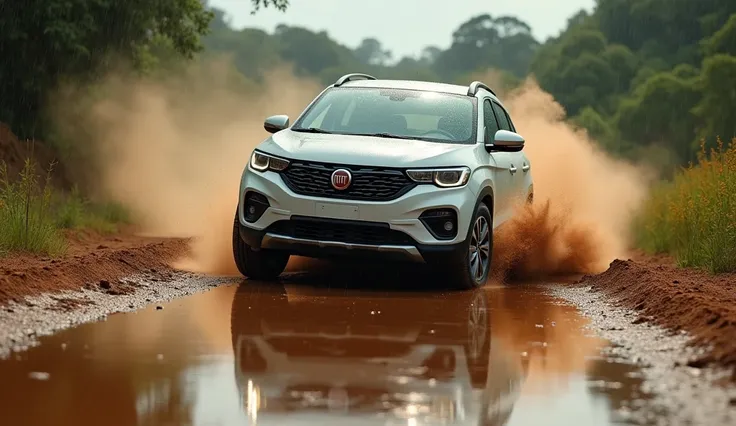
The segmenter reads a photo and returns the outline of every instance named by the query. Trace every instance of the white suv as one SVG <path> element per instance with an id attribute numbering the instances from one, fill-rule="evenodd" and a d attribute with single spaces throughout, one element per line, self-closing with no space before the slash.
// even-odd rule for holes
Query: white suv
<path id="1" fill-rule="evenodd" d="M 455 287 L 470 288 L 484 284 L 490 270 L 494 230 L 513 215 L 516 200 L 531 202 L 533 191 L 530 163 L 523 151 L 524 143 L 498 97 L 487 85 L 477 81 L 466 86 L 414 81 L 380 80 L 365 74 L 347 74 L 316 97 L 290 127 L 287 115 L 267 117 L 264 126 L 272 135 L 256 147 L 242 175 L 233 232 L 233 252 L 238 270 L 247 277 L 260 280 L 276 279 L 283 271 L 291 254 L 310 257 L 370 256 L 427 263 L 448 275 Z"/>

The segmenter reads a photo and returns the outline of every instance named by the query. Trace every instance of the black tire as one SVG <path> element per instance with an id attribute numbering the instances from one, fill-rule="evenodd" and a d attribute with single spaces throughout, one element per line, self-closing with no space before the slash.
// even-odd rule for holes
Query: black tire
<path id="1" fill-rule="evenodd" d="M 264 249 L 256 251 L 243 241 L 239 232 L 239 225 L 237 209 L 234 220 L 232 240 L 233 253 L 236 266 L 240 273 L 247 278 L 256 280 L 267 281 L 276 280 L 286 267 L 290 256 L 286 253 Z"/>
<path id="2" fill-rule="evenodd" d="M 454 288 L 466 290 L 481 287 L 485 284 L 491 269 L 491 262 L 493 250 L 493 217 L 489 209 L 484 203 L 480 203 L 476 209 L 470 224 L 466 240 L 463 246 L 465 249 L 460 257 L 444 267 L 447 277 L 451 284 Z M 483 272 L 479 274 L 474 273 L 471 263 L 471 259 L 470 250 L 473 243 L 474 229 L 478 221 L 482 221 L 481 226 L 487 226 L 487 244 L 482 245 L 487 248 L 487 254 L 484 260 L 482 255 L 478 266 L 483 267 Z"/>

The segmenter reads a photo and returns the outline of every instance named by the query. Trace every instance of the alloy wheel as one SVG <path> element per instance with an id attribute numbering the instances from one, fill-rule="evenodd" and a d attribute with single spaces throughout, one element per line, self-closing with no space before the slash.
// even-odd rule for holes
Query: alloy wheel
<path id="1" fill-rule="evenodd" d="M 479 216 L 474 223 L 471 238 L 469 250 L 469 262 L 470 272 L 474 280 L 478 283 L 482 280 L 486 273 L 489 265 L 490 249 L 490 240 L 491 236 L 489 224 L 485 216 Z"/>

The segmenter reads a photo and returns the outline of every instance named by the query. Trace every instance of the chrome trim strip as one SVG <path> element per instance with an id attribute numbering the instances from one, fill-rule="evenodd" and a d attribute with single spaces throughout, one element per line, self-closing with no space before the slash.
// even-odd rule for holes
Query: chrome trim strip
<path id="1" fill-rule="evenodd" d="M 411 246 L 381 245 L 356 244 L 333 241 L 323 241 L 297 238 L 269 233 L 266 233 L 262 239 L 261 248 L 271 248 L 278 245 L 278 243 L 293 244 L 299 244 L 312 245 L 320 247 L 328 247 L 341 248 L 349 250 L 355 249 L 360 250 L 368 250 L 380 252 L 399 253 L 403 254 L 417 262 L 425 262 L 417 247 Z"/>

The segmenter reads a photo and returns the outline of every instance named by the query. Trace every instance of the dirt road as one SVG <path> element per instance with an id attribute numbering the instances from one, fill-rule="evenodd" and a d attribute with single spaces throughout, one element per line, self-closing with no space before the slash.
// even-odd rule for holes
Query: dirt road
<path id="1" fill-rule="evenodd" d="M 37 324 L 62 322 L 74 316 L 90 319 L 108 312 L 135 310 L 40 338 L 40 345 L 16 352 L 0 364 L 0 411 L 3 423 L 24 425 L 273 424 L 379 424 L 538 425 L 680 424 L 727 425 L 736 419 L 731 390 L 712 386 L 704 376 L 690 373 L 691 368 L 673 363 L 687 354 L 687 339 L 668 336 L 662 329 L 639 322 L 578 286 L 542 284 L 490 285 L 471 292 L 447 292 L 429 285 L 430 277 L 416 275 L 416 270 L 378 270 L 369 266 L 322 267 L 311 265 L 308 271 L 291 272 L 281 285 L 267 285 L 224 278 L 205 278 L 189 274 L 175 275 L 172 281 L 152 281 L 153 276 L 138 276 L 134 293 L 115 295 L 97 292 L 95 301 L 69 310 L 50 311 L 42 299 L 13 313 L 0 311 L 0 319 L 6 329 L 34 331 Z"/>

